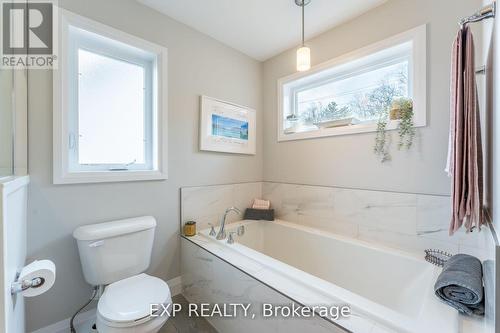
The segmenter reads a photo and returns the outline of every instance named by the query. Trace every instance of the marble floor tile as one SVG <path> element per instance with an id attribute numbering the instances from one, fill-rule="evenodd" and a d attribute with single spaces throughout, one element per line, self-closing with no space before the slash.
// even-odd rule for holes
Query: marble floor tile
<path id="1" fill-rule="evenodd" d="M 217 330 L 210 325 L 208 321 L 203 318 L 197 318 L 189 317 L 186 310 L 179 313 L 174 317 L 169 318 L 166 324 L 162 328 L 158 333 L 217 333 Z M 182 304 L 183 309 L 188 309 L 188 301 L 181 295 L 177 295 L 172 298 L 172 302 Z"/>

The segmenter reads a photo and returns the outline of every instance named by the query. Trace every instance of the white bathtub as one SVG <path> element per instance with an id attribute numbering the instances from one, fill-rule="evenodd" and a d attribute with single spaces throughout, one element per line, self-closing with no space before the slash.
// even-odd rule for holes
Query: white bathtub
<path id="1" fill-rule="evenodd" d="M 189 238 L 204 248 L 299 303 L 310 306 L 319 305 L 340 305 L 347 304 L 351 306 L 352 316 L 335 321 L 335 323 L 355 333 L 395 332 L 418 333 L 458 333 L 458 315 L 456 311 L 438 301 L 433 291 L 433 285 L 440 269 L 420 259 L 399 251 L 377 246 L 364 242 L 283 221 L 240 221 L 227 226 L 227 231 L 235 231 L 238 226 L 245 225 L 245 234 L 241 237 L 236 237 L 236 243 L 228 244 L 224 241 L 218 241 L 208 235 L 208 230 L 202 230 L 197 236 Z"/>

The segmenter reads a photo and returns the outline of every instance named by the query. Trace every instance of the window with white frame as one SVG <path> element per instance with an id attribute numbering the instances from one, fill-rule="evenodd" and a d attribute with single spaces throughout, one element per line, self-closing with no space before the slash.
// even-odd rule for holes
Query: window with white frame
<path id="1" fill-rule="evenodd" d="M 166 76 L 166 49 L 98 23 L 64 11 L 62 18 L 60 42 L 62 61 L 54 82 L 55 113 L 54 118 L 54 183 L 65 183 L 97 182 L 160 179 L 166 179 L 166 133 L 162 130 L 166 125 L 166 93 L 164 93 Z"/>
<path id="2" fill-rule="evenodd" d="M 388 111 L 395 100 L 403 98 L 412 100 L 414 107 L 414 125 L 424 127 L 426 115 L 426 89 L 425 85 L 426 75 L 426 27 L 422 26 L 316 66 L 307 72 L 299 72 L 278 81 L 278 140 L 283 141 L 375 131 L 378 120 L 382 117 L 389 117 Z M 397 128 L 397 120 L 389 122 L 388 128 Z"/>

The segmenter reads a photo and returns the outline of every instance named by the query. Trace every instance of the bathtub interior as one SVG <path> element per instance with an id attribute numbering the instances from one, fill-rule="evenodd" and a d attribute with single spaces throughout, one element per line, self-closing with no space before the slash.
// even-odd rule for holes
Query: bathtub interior
<path id="1" fill-rule="evenodd" d="M 260 221 L 256 222 L 245 223 L 246 230 L 244 235 L 236 239 L 238 243 L 348 290 L 409 317 L 417 318 L 421 312 L 432 285 L 436 268 L 422 260 L 393 251 L 372 247 L 367 244 L 361 246 L 359 241 L 351 241 L 347 238 L 304 228 L 285 222 L 274 222 Z"/>

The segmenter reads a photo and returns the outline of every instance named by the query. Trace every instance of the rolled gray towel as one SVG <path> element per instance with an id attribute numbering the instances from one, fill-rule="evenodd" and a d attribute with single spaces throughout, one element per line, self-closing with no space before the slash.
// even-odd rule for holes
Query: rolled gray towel
<path id="1" fill-rule="evenodd" d="M 483 287 L 482 274 L 482 265 L 478 258 L 464 254 L 459 254 L 449 258 L 444 265 L 443 269 L 436 282 L 434 288 L 436 295 L 446 303 L 455 308 L 462 313 L 470 315 L 474 314 L 479 315 L 484 315 Z"/>

